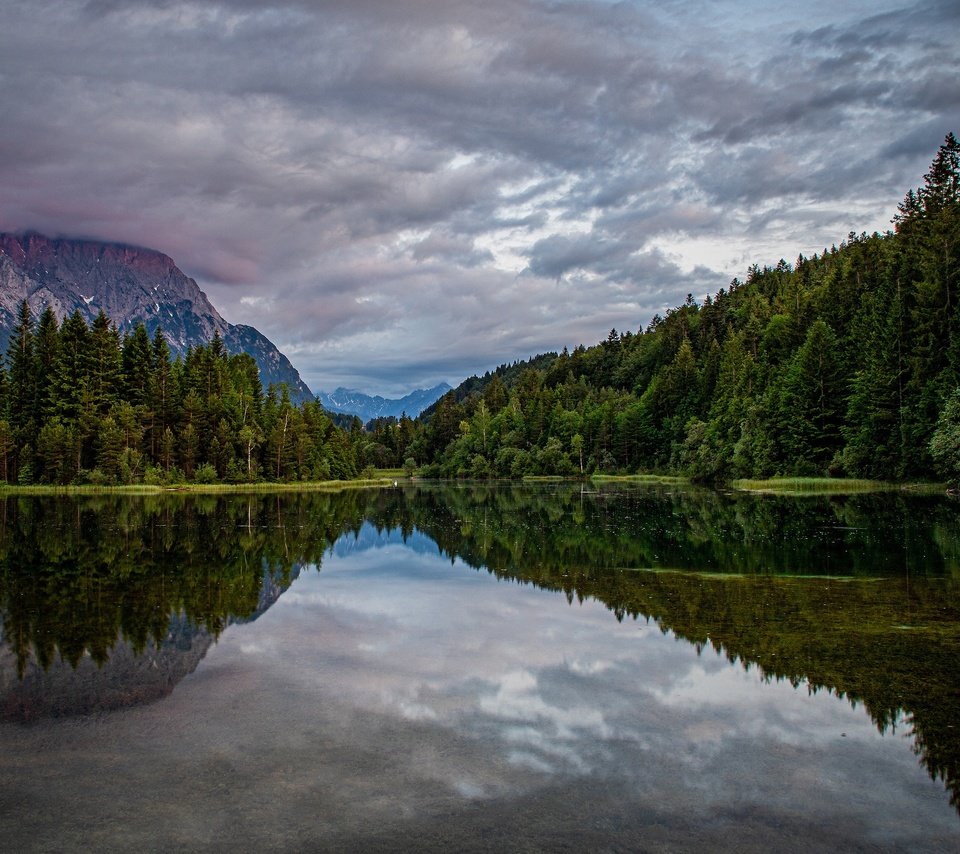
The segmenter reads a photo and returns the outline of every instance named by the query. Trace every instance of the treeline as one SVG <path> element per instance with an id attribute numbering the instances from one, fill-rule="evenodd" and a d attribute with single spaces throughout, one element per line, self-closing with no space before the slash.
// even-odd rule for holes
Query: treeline
<path id="1" fill-rule="evenodd" d="M 887 234 L 857 235 L 812 257 L 751 271 L 699 305 L 692 297 L 638 333 L 612 331 L 602 343 L 475 378 L 441 399 L 398 453 L 435 475 L 479 477 L 650 471 L 684 473 L 705 481 L 768 475 L 850 475 L 888 479 L 960 477 L 960 296 L 957 282 L 960 239 L 960 145 L 951 133 L 939 150 L 921 189 L 909 191 Z M 385 447 L 388 425 L 376 425 Z"/>
<path id="2" fill-rule="evenodd" d="M 184 359 L 174 359 L 159 328 L 151 340 L 142 324 L 123 338 L 102 310 L 90 326 L 77 311 L 60 324 L 49 306 L 35 322 L 25 301 L 10 340 L 5 367 L 0 367 L 0 483 L 176 484 L 182 482 L 234 482 L 345 479 L 355 477 L 365 464 L 358 450 L 365 444 L 359 422 L 348 432 L 336 426 L 316 401 L 294 407 L 284 386 L 263 391 L 256 361 L 249 354 L 229 355 L 217 334 L 208 345 L 189 348 Z"/>
<path id="3" fill-rule="evenodd" d="M 597 346 L 547 354 L 467 380 L 417 419 L 376 419 L 363 430 L 358 418 L 339 426 L 314 401 L 295 408 L 281 388 L 263 392 L 252 356 L 227 354 L 219 337 L 173 361 L 160 331 L 150 340 L 142 326 L 122 339 L 102 312 L 89 328 L 78 312 L 60 324 L 48 308 L 35 325 L 24 303 L 0 375 L 0 481 L 25 483 L 310 480 L 353 477 L 368 468 L 401 466 L 428 476 L 487 478 L 627 472 L 679 472 L 707 482 L 775 475 L 845 475 L 898 480 L 917 478 L 960 479 L 960 145 L 951 133 L 939 150 L 921 188 L 908 192 L 887 234 L 859 234 L 810 258 L 759 268 L 699 304 L 691 297 L 638 333 L 613 331 Z"/>

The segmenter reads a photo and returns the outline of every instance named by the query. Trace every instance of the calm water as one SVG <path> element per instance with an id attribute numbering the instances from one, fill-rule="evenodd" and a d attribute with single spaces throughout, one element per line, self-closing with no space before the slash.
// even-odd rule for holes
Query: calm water
<path id="1" fill-rule="evenodd" d="M 689 490 L 617 489 L 589 491 L 568 485 L 538 488 L 434 487 L 292 496 L 50 499 L 0 501 L 0 845 L 1 850 L 804 850 L 960 850 L 960 505 L 947 499 L 881 495 L 824 499 L 755 498 Z"/>

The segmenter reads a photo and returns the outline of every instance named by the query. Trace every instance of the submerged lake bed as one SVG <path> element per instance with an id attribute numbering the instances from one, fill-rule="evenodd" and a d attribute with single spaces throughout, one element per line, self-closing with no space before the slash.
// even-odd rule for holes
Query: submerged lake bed
<path id="1" fill-rule="evenodd" d="M 536 487 L 430 486 L 330 494 L 74 499 L 8 498 L 2 509 L 0 699 L 0 826 L 10 850 L 72 849 L 465 850 L 951 850 L 960 846 L 960 676 L 960 530 L 956 504 L 945 498 L 879 495 L 821 498 L 729 496 L 694 489 L 614 486 L 597 490 L 562 484 Z"/>

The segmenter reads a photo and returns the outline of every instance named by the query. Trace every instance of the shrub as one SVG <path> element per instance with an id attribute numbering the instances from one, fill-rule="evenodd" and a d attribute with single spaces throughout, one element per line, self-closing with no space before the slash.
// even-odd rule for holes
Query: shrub
<path id="1" fill-rule="evenodd" d="M 217 472 L 213 465 L 209 463 L 204 463 L 196 469 L 194 477 L 194 482 L 198 484 L 212 484 L 217 482 Z"/>

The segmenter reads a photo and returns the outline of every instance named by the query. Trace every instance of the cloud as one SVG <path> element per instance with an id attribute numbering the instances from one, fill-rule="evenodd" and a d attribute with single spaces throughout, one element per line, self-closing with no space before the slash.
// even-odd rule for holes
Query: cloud
<path id="1" fill-rule="evenodd" d="M 488 250 L 478 250 L 472 241 L 436 229 L 414 245 L 411 254 L 416 261 L 437 260 L 453 263 L 463 267 L 474 267 L 494 260 L 493 254 Z"/>
<path id="2" fill-rule="evenodd" d="M 812 3 L 801 12 L 791 3 L 662 4 L 595 0 L 492 0 L 484 4 L 419 0 L 281 0 L 161 0 L 137 2 L 42 0 L 29 4 L 0 0 L 0 109 L 6 130 L 0 139 L 0 227 L 139 243 L 165 251 L 199 282 L 229 321 L 254 324 L 279 344 L 316 389 L 342 384 L 391 395 L 561 346 L 595 342 L 616 328 L 642 328 L 656 311 L 721 286 L 751 263 L 770 263 L 835 242 L 851 231 L 885 227 L 907 188 L 917 185 L 945 132 L 956 129 L 958 59 L 945 23 L 957 15 L 952 3 Z"/>

